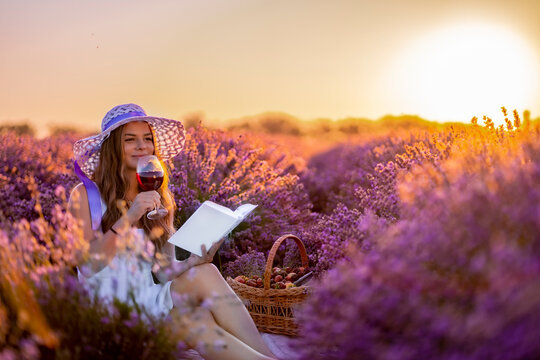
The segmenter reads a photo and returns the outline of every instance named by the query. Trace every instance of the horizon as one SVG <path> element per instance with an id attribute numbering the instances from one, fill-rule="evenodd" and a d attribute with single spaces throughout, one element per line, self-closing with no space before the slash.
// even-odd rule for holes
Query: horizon
<path id="1" fill-rule="evenodd" d="M 283 112 L 263 112 L 263 113 L 241 117 L 234 119 L 228 119 L 213 123 L 208 123 L 203 119 L 199 118 L 197 114 L 180 119 L 186 127 L 193 126 L 192 122 L 198 120 L 202 120 L 202 125 L 210 129 L 233 130 L 238 130 L 238 126 L 245 125 L 248 121 L 253 120 L 257 126 L 261 127 L 261 120 L 270 117 L 280 118 L 291 122 L 300 126 L 300 130 L 308 131 L 305 133 L 301 133 L 295 136 L 309 136 L 313 135 L 309 126 L 320 124 L 324 122 L 329 122 L 337 125 L 341 122 L 358 122 L 364 125 L 367 122 L 375 125 L 379 122 L 383 122 L 389 120 L 395 120 L 399 123 L 409 121 L 418 122 L 419 128 L 426 123 L 430 125 L 441 125 L 441 126 L 458 124 L 465 125 L 472 125 L 471 121 L 466 122 L 454 121 L 437 121 L 424 118 L 415 114 L 386 114 L 376 119 L 364 117 L 346 117 L 338 119 L 331 119 L 322 117 L 307 120 L 298 118 Z M 51 124 L 38 127 L 28 121 L 22 121 L 20 122 L 0 122 L 0 129 L 18 128 L 24 132 L 28 131 L 37 138 L 42 138 L 54 136 L 53 131 L 56 130 L 61 132 L 70 131 L 81 134 L 96 134 L 100 132 L 100 126 L 84 128 L 79 128 L 65 124 Z M 540 116 L 532 116 L 529 111 L 525 110 L 524 112 L 518 114 L 523 123 L 526 111 L 528 113 L 528 119 L 533 122 L 540 121 Z M 494 119 L 490 118 L 496 126 L 504 125 L 504 117 L 501 109 L 500 117 Z M 477 124 L 483 127 L 484 123 L 483 117 L 477 117 Z M 509 118 L 513 121 L 512 110 L 507 109 Z M 265 132 L 265 130 L 255 127 L 255 132 Z M 333 130 L 342 131 L 335 127 Z M 307 126 L 309 128 L 301 128 Z"/>

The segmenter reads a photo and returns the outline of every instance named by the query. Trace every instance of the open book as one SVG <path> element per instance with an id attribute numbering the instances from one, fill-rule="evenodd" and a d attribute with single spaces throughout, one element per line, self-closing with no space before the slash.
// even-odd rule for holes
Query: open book
<path id="1" fill-rule="evenodd" d="M 258 205 L 245 204 L 238 207 L 235 211 L 210 201 L 205 201 L 185 223 L 169 238 L 168 242 L 179 247 L 189 251 L 197 255 L 202 256 L 201 249 L 201 245 L 204 244 L 207 250 L 216 242 L 226 236 L 255 209 Z"/>

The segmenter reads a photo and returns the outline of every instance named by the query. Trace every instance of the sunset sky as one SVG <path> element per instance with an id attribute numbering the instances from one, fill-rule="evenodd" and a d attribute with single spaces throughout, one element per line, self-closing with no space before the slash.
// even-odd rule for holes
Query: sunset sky
<path id="1" fill-rule="evenodd" d="M 178 119 L 192 113 L 202 112 L 208 121 L 219 121 L 273 111 L 285 112 L 301 119 L 358 117 L 377 118 L 387 114 L 415 114 L 431 120 L 468 122 L 473 116 L 489 115 L 500 119 L 500 106 L 521 111 L 529 109 L 533 118 L 540 116 L 540 0 L 382 0 L 378 1 L 356 0 L 154 0 L 0 0 L 0 123 L 31 122 L 38 129 L 52 124 L 97 129 L 104 114 L 113 106 L 132 101 L 144 107 L 148 113 Z"/>

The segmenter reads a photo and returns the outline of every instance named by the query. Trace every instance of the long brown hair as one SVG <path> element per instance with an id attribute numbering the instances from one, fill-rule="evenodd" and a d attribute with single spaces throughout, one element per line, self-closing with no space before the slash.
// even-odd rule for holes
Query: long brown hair
<path id="1" fill-rule="evenodd" d="M 101 225 L 103 233 L 107 232 L 115 222 L 119 219 L 130 204 L 126 198 L 129 181 L 126 177 L 124 170 L 125 166 L 122 161 L 123 157 L 123 148 L 121 139 L 122 131 L 124 124 L 111 132 L 108 138 L 103 141 L 100 151 L 100 159 L 93 176 L 93 179 L 96 183 L 100 191 L 101 196 L 107 207 L 105 214 L 103 215 Z M 168 188 L 168 174 L 167 167 L 163 165 L 164 171 L 164 180 L 162 186 L 156 191 L 160 194 L 162 205 L 169 211 L 169 215 L 157 220 L 150 220 L 146 216 L 142 216 L 139 222 L 140 228 L 141 226 L 159 251 L 173 232 L 172 215 L 174 213 L 175 207 L 172 194 Z M 154 131 L 150 125 L 154 139 Z"/>

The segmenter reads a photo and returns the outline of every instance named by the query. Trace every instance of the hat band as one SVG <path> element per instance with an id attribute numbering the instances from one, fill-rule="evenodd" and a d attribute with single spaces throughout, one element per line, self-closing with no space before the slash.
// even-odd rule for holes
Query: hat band
<path id="1" fill-rule="evenodd" d="M 75 173 L 84 185 L 86 189 L 90 212 L 92 224 L 92 229 L 97 230 L 101 224 L 102 215 L 101 204 L 101 199 L 98 187 L 94 182 L 87 177 L 81 169 L 76 160 L 74 166 Z"/>
<path id="2" fill-rule="evenodd" d="M 117 116 L 107 123 L 104 129 L 102 129 L 102 132 L 107 130 L 107 129 L 121 121 L 131 117 L 147 116 L 145 112 L 139 111 L 131 111 Z"/>

